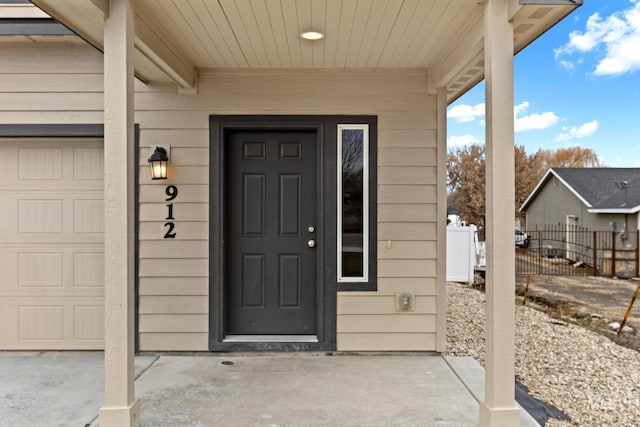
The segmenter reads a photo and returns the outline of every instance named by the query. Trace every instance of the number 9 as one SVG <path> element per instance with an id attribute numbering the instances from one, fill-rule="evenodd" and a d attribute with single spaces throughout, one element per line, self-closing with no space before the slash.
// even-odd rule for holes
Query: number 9
<path id="1" fill-rule="evenodd" d="M 170 196 L 164 200 L 166 201 L 170 201 L 173 200 L 177 197 L 178 193 L 178 190 L 176 186 L 174 185 L 169 185 L 168 187 L 167 185 L 165 192 L 167 196 Z"/>

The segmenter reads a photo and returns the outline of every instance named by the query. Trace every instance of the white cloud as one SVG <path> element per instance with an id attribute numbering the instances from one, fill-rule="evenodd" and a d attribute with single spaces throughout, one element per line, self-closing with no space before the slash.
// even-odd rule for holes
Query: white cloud
<path id="1" fill-rule="evenodd" d="M 529 108 L 530 104 L 528 101 L 525 101 L 519 104 L 515 105 L 514 106 L 514 116 L 517 117 L 517 115 L 521 113 L 526 111 Z"/>
<path id="2" fill-rule="evenodd" d="M 574 70 L 575 68 L 575 66 L 573 62 L 565 60 L 562 60 L 558 61 L 558 66 L 566 71 L 570 72 Z"/>
<path id="3" fill-rule="evenodd" d="M 529 107 L 530 103 L 526 101 L 514 106 L 514 128 L 515 132 L 518 132 L 530 130 L 539 130 L 548 128 L 555 125 L 559 121 L 559 117 L 554 112 L 547 112 L 539 114 L 532 114 L 518 118 L 518 115 L 525 112 Z"/>
<path id="4" fill-rule="evenodd" d="M 570 141 L 576 139 L 580 139 L 591 135 L 596 132 L 598 128 L 598 124 L 597 120 L 593 120 L 584 124 L 580 126 L 562 127 L 562 133 L 556 137 L 556 141 L 560 142 L 565 141 Z"/>
<path id="5" fill-rule="evenodd" d="M 465 146 L 475 144 L 484 144 L 484 139 L 479 138 L 470 134 L 458 136 L 452 136 L 448 138 L 447 143 L 448 146 Z"/>
<path id="6" fill-rule="evenodd" d="M 485 116 L 485 103 L 480 103 L 473 106 L 465 104 L 460 104 L 455 106 L 448 110 L 448 118 L 452 118 L 459 122 L 467 122 L 474 121 L 476 118 Z"/>
<path id="7" fill-rule="evenodd" d="M 555 113 L 551 112 L 546 112 L 541 114 L 533 114 L 519 118 L 515 118 L 514 128 L 515 132 L 525 131 L 532 130 L 539 130 L 548 128 L 553 126 L 559 121 L 559 117 Z"/>
<path id="8" fill-rule="evenodd" d="M 558 61 L 559 66 L 566 69 L 568 61 L 559 59 L 565 55 L 569 55 L 575 52 L 586 53 L 593 51 L 603 45 L 605 54 L 600 58 L 593 72 L 594 75 L 605 76 L 614 76 L 640 69 L 640 0 L 631 0 L 632 7 L 615 13 L 605 18 L 596 13 L 588 18 L 584 32 L 574 31 L 569 34 L 569 42 L 555 50 L 555 56 Z"/>
<path id="9" fill-rule="evenodd" d="M 526 112 L 530 106 L 529 101 L 525 101 L 514 106 L 514 127 L 516 132 L 522 131 L 546 129 L 554 125 L 559 121 L 559 117 L 554 112 L 547 112 L 539 114 L 532 114 L 521 117 L 517 116 Z M 484 114 L 485 116 L 485 103 L 479 103 L 474 106 L 463 104 L 456 105 L 448 111 L 448 118 L 452 118 L 459 122 L 467 122 L 474 121 L 479 118 L 478 122 L 481 126 L 485 126 Z M 471 135 L 466 135 L 463 137 L 471 137 Z M 466 143 L 462 143 L 464 146 Z"/>

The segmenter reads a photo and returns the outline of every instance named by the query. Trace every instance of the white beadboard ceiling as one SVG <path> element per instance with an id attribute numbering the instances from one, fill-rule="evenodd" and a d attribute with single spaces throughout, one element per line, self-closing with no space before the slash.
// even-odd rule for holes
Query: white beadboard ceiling
<path id="1" fill-rule="evenodd" d="M 136 6 L 143 20 L 155 27 L 159 25 L 175 38 L 180 35 L 179 48 L 199 66 L 209 68 L 227 67 L 254 68 L 300 68 L 319 67 L 323 68 L 382 67 L 386 68 L 425 67 L 433 63 L 444 46 L 435 40 L 461 37 L 464 31 L 451 31 L 452 27 L 469 28 L 479 19 L 482 6 L 468 0 L 427 1 L 413 0 L 225 0 L 213 1 L 139 0 Z M 298 34 L 309 29 L 325 33 L 325 38 L 318 41 L 308 41 L 300 38 Z"/>
<path id="2" fill-rule="evenodd" d="M 136 35 L 136 72 L 139 77 L 150 82 L 174 81 L 179 87 L 190 88 L 195 84 L 196 69 L 213 68 L 272 69 L 334 69 L 411 68 L 428 69 L 432 88 L 446 85 L 450 102 L 455 99 L 484 77 L 483 60 L 483 0 L 134 0 Z M 102 49 L 102 32 L 106 0 L 33 0 L 34 4 L 66 25 L 97 48 Z M 518 0 L 509 0 L 514 32 L 515 54 L 573 10 L 576 6 L 520 5 Z M 326 34 L 321 41 L 302 40 L 299 34 L 310 29 Z"/>

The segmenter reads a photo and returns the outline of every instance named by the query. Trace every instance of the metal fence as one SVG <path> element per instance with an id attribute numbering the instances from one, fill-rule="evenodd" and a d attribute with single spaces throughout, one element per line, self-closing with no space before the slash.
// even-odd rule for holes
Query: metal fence
<path id="1" fill-rule="evenodd" d="M 639 232 L 592 231 L 580 226 L 558 224 L 546 226 L 542 229 L 526 230 L 528 241 L 524 248 L 516 248 L 516 275 L 533 275 L 537 274 L 552 275 L 566 275 L 599 276 L 627 278 L 638 276 L 639 256 L 638 246 Z"/>

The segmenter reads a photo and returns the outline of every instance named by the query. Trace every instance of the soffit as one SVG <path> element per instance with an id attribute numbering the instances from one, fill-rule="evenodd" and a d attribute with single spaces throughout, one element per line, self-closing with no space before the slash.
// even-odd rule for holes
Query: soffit
<path id="1" fill-rule="evenodd" d="M 484 77 L 482 0 L 186 0 L 134 0 L 136 35 L 136 71 L 141 78 L 150 81 L 173 81 L 183 87 L 192 87 L 196 69 L 238 68 L 243 69 L 339 69 L 406 68 L 429 69 L 431 87 L 446 86 L 450 103 Z M 96 47 L 102 48 L 103 10 L 107 1 L 91 0 L 32 0 L 35 4 L 72 29 Z M 510 0 L 510 13 L 513 19 L 515 54 L 576 7 L 574 6 L 519 5 L 517 0 Z M 326 38 L 313 42 L 301 39 L 298 34 L 309 30 L 322 31 Z"/>

